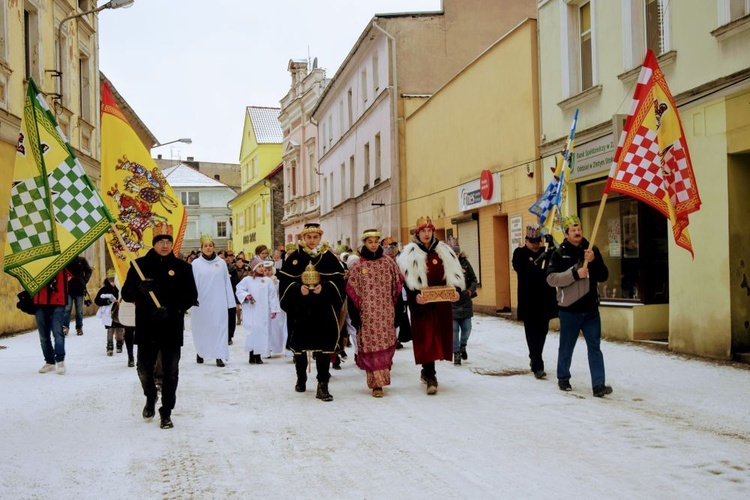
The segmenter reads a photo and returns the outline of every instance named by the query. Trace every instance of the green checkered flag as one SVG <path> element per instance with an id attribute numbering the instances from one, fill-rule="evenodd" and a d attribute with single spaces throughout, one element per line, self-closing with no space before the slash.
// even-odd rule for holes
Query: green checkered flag
<path id="1" fill-rule="evenodd" d="M 55 236 L 55 227 L 46 171 L 44 164 L 44 153 L 49 146 L 40 142 L 38 120 L 44 118 L 44 110 L 39 110 L 34 105 L 38 91 L 30 80 L 26 97 L 22 122 L 19 133 L 11 194 L 5 251 L 4 269 L 10 269 L 34 260 L 60 253 L 59 245 Z"/>
<path id="2" fill-rule="evenodd" d="M 8 230 L 5 246 L 4 271 L 19 279 L 24 289 L 33 295 L 55 276 L 74 258 L 95 242 L 108 230 L 113 219 L 92 181 L 86 174 L 34 82 L 30 80 L 24 108 L 24 117 L 17 147 Z"/>

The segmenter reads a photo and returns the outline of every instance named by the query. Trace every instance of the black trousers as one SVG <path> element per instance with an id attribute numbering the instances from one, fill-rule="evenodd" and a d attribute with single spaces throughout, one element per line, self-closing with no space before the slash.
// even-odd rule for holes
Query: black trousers
<path id="1" fill-rule="evenodd" d="M 228 340 L 232 340 L 236 329 L 237 319 L 237 313 L 235 308 L 231 308 L 233 309 L 228 309 Z"/>
<path id="2" fill-rule="evenodd" d="M 134 354 L 133 350 L 134 342 L 134 337 L 135 327 L 124 327 L 124 337 L 127 353 L 129 359 L 134 359 Z"/>
<path id="3" fill-rule="evenodd" d="M 532 372 L 544 371 L 544 363 L 542 357 L 544 347 L 549 326 L 549 319 L 533 317 L 528 319 L 524 320 L 524 327 L 526 339 L 529 351 L 530 365 Z"/>
<path id="4" fill-rule="evenodd" d="M 317 382 L 326 383 L 330 380 L 330 369 L 331 357 L 329 354 L 315 353 L 314 356 L 316 364 L 317 378 Z M 307 353 L 294 354 L 295 369 L 299 380 L 307 380 L 307 370 L 308 364 Z"/>
<path id="5" fill-rule="evenodd" d="M 179 377 L 179 363 L 181 355 L 181 346 L 159 346 L 155 344 L 138 345 L 137 358 L 137 372 L 145 395 L 148 400 L 156 400 L 157 394 L 154 371 L 158 356 L 161 355 L 161 361 L 163 374 L 162 385 L 162 403 L 161 414 L 167 416 L 171 414 L 176 402 L 176 393 Z"/>

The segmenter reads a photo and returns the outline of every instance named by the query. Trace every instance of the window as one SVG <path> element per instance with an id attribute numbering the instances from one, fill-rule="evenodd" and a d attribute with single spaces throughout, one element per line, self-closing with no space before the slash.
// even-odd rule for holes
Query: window
<path id="1" fill-rule="evenodd" d="M 563 16 L 560 34 L 561 38 L 561 60 L 563 71 L 562 76 L 563 98 L 567 99 L 595 86 L 597 78 L 596 71 L 596 48 L 594 43 L 595 33 L 595 14 L 594 3 L 586 0 L 564 0 L 562 7 Z"/>
<path id="2" fill-rule="evenodd" d="M 348 128 L 351 128 L 353 124 L 353 95 L 352 90 L 353 89 L 349 88 L 347 93 L 348 111 Z"/>
<path id="3" fill-rule="evenodd" d="M 186 192 L 182 191 L 181 194 L 181 201 L 184 206 L 198 206 L 200 203 L 199 196 L 199 192 Z"/>
<path id="4" fill-rule="evenodd" d="M 344 121 L 344 103 L 343 98 L 342 98 L 339 103 L 339 129 L 341 132 L 342 136 L 345 130 Z"/>
<path id="5" fill-rule="evenodd" d="M 24 77 L 27 79 L 31 77 L 40 82 L 42 81 L 39 70 L 39 25 L 38 12 L 24 9 L 24 32 L 25 64 L 25 70 Z"/>
<path id="6" fill-rule="evenodd" d="M 308 190 L 305 192 L 308 194 L 315 192 L 317 190 L 316 181 L 317 174 L 316 173 L 317 168 L 315 162 L 314 151 L 311 150 L 308 157 L 309 161 L 308 167 L 309 175 L 309 183 Z"/>
<path id="7" fill-rule="evenodd" d="M 291 164 L 291 192 L 292 196 L 296 196 L 297 194 L 297 164 L 296 160 L 293 160 Z"/>
<path id="8" fill-rule="evenodd" d="M 8 33 L 8 29 L 6 24 L 7 8 L 6 4 L 7 0 L 0 0 L 0 62 L 7 63 L 8 59 L 8 45 L 7 41 Z"/>
<path id="9" fill-rule="evenodd" d="M 213 176 L 215 180 L 220 181 L 221 181 L 221 177 L 220 174 L 214 174 L 214 176 Z"/>
<path id="10" fill-rule="evenodd" d="M 664 52 L 663 45 L 664 34 L 662 29 L 663 23 L 663 17 L 662 0 L 646 0 L 645 5 L 645 12 L 644 16 L 645 22 L 645 43 L 647 48 L 652 50 L 653 53 L 658 56 Z"/>
<path id="11" fill-rule="evenodd" d="M 364 169 L 363 167 L 364 175 L 364 183 L 363 192 L 370 188 L 370 146 L 368 142 L 364 146 Z"/>
<path id="12" fill-rule="evenodd" d="M 361 86 L 362 100 L 364 104 L 366 104 L 368 99 L 367 71 L 368 70 L 364 69 L 361 72 Z"/>
<path id="13" fill-rule="evenodd" d="M 334 201 L 334 186 L 333 173 L 330 173 L 329 176 L 329 206 L 331 209 L 335 206 Z"/>
<path id="14" fill-rule="evenodd" d="M 328 180 L 325 178 L 323 179 L 322 198 L 320 203 L 322 212 L 326 212 L 328 211 L 327 202 L 326 204 L 328 197 Z"/>
<path id="15" fill-rule="evenodd" d="M 226 238 L 227 236 L 227 222 L 225 221 L 217 221 L 216 228 L 216 237 L 219 238 Z"/>
<path id="16" fill-rule="evenodd" d="M 379 132 L 375 137 L 375 149 L 374 153 L 375 157 L 374 159 L 375 163 L 374 184 L 378 184 L 381 180 L 381 137 Z"/>
<path id="17" fill-rule="evenodd" d="M 585 90 L 593 86 L 593 68 L 591 18 L 591 6 L 590 2 L 581 6 L 579 10 L 579 23 L 578 27 L 579 31 L 580 63 L 580 78 L 581 90 Z"/>
<path id="18" fill-rule="evenodd" d="M 327 133 L 327 135 L 329 147 L 332 145 L 333 133 L 332 125 L 333 121 L 332 113 L 328 115 L 327 124 L 328 128 Z"/>
<path id="19" fill-rule="evenodd" d="M 720 6 L 720 8 L 723 7 L 728 10 L 729 18 L 726 22 L 719 24 L 725 24 L 728 22 L 734 21 L 743 17 L 750 15 L 750 1 L 746 0 L 720 0 L 721 3 L 725 3 L 729 5 L 724 6 Z"/>
<path id="20" fill-rule="evenodd" d="M 341 200 L 343 201 L 347 199 L 346 190 L 345 176 L 345 172 L 346 168 L 345 163 L 342 162 L 340 166 L 340 174 L 341 196 Z"/>
<path id="21" fill-rule="evenodd" d="M 605 206 L 595 243 L 600 251 L 609 271 L 609 278 L 607 282 L 599 284 L 599 292 L 603 300 L 655 304 L 668 302 L 668 236 L 671 232 L 667 226 L 667 219 L 646 204 L 632 198 L 615 193 L 610 193 Z M 592 182 L 578 185 L 579 212 L 584 229 L 592 229 L 600 205 L 601 195 L 605 180 L 597 180 Z"/>
<path id="22" fill-rule="evenodd" d="M 79 73 L 80 113 L 81 118 L 90 123 L 93 123 L 92 106 L 92 100 L 91 95 L 92 89 L 91 70 L 90 60 L 85 53 L 80 53 L 79 60 Z"/>
<path id="23" fill-rule="evenodd" d="M 349 196 L 353 198 L 355 195 L 355 158 L 353 154 L 349 160 L 349 178 L 348 176 L 349 184 Z"/>
<path id="24" fill-rule="evenodd" d="M 378 53 L 376 52 L 372 59 L 372 64 L 373 84 L 375 95 L 378 92 L 380 87 L 379 82 L 379 67 L 378 69 L 379 62 Z"/>

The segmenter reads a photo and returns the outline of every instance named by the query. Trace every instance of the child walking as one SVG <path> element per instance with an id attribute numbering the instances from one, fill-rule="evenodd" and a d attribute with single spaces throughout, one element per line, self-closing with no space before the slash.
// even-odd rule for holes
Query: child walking
<path id="1" fill-rule="evenodd" d="M 272 322 L 276 317 L 280 309 L 277 289 L 272 280 L 267 277 L 263 260 L 254 257 L 250 264 L 253 274 L 242 279 L 236 288 L 236 295 L 242 306 L 243 324 L 246 334 L 245 350 L 249 353 L 249 364 L 263 364 L 262 357 L 270 357 L 269 339 L 272 331 Z"/>

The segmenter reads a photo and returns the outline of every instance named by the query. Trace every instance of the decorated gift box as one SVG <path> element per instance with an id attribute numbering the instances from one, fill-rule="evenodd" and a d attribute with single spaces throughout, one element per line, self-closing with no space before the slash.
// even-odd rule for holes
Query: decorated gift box
<path id="1" fill-rule="evenodd" d="M 440 302 L 449 301 L 454 298 L 456 288 L 451 286 L 429 286 L 422 289 L 421 292 L 423 299 L 427 302 Z"/>

